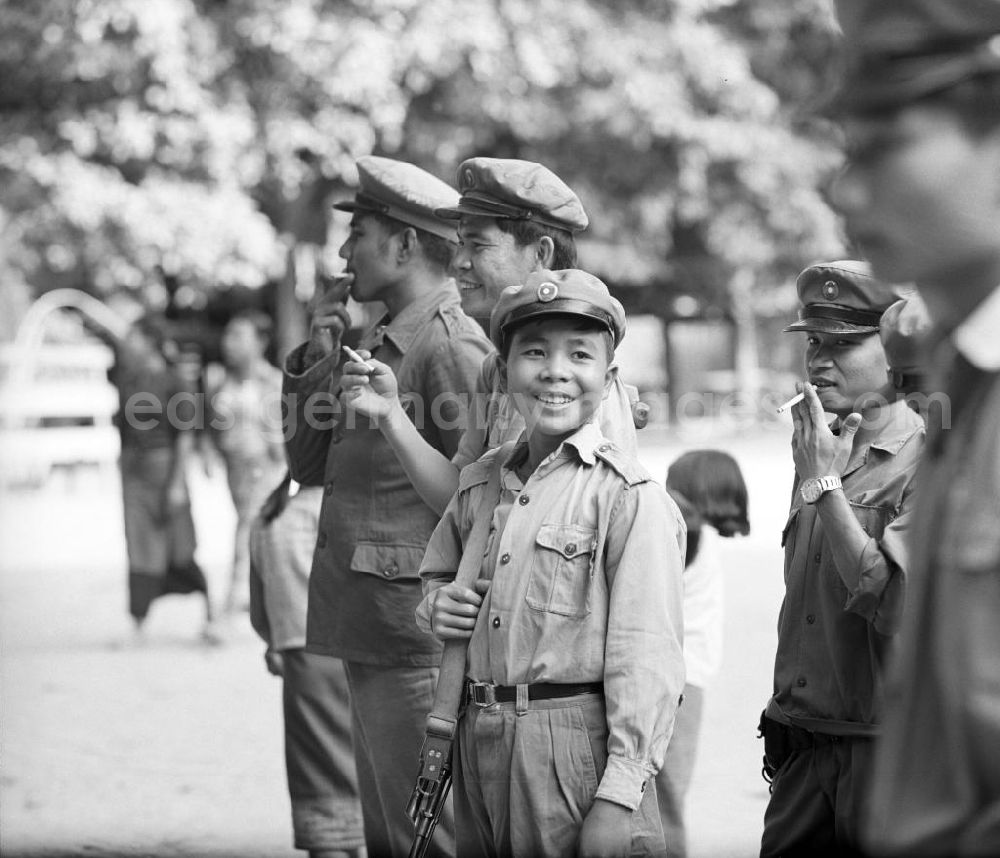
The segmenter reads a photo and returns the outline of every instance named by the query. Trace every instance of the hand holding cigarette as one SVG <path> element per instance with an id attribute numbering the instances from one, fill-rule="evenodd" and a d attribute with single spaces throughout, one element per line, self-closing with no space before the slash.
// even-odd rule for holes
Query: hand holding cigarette
<path id="1" fill-rule="evenodd" d="M 351 361 L 361 364 L 369 373 L 374 372 L 374 367 L 369 363 L 357 352 L 344 344 L 341 348 Z"/>
<path id="2" fill-rule="evenodd" d="M 780 414 L 789 410 L 789 409 L 803 400 L 805 396 L 805 392 L 800 392 L 786 402 L 781 405 L 776 409 L 776 413 Z"/>

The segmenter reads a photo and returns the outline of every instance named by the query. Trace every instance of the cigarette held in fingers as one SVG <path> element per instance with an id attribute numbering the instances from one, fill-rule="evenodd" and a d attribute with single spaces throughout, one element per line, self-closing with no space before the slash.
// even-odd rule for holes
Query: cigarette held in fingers
<path id="1" fill-rule="evenodd" d="M 805 395 L 804 393 L 798 393 L 793 397 L 776 409 L 776 413 L 780 414 L 786 411 L 803 400 Z"/>
<path id="2" fill-rule="evenodd" d="M 353 361 L 361 364 L 370 372 L 374 372 L 374 367 L 369 363 L 355 351 L 346 345 L 342 345 L 342 349 L 349 358 Z"/>

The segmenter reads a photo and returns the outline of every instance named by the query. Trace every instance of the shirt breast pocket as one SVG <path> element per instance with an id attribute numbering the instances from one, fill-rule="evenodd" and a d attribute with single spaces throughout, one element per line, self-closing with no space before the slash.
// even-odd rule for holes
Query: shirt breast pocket
<path id="1" fill-rule="evenodd" d="M 890 507 L 875 505 L 850 499 L 849 503 L 853 513 L 867 535 L 877 540 L 881 539 L 886 526 L 894 519 L 894 510 Z"/>
<path id="2" fill-rule="evenodd" d="M 581 618 L 590 613 L 590 592 L 594 553 L 598 537 L 594 529 L 575 525 L 543 524 L 537 533 L 533 564 L 526 594 L 526 602 L 532 609 L 569 617 Z"/>

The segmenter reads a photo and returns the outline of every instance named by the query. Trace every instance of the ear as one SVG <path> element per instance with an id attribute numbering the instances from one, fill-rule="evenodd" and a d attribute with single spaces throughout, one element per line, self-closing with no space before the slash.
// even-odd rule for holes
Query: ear
<path id="1" fill-rule="evenodd" d="M 398 263 L 402 264 L 412 259 L 418 251 L 419 243 L 415 229 L 411 227 L 407 227 L 396 235 L 397 239 L 396 259 Z"/>
<path id="2" fill-rule="evenodd" d="M 499 387 L 501 392 L 505 394 L 508 392 L 508 374 L 506 361 L 498 355 L 497 358 L 497 367 L 499 374 Z"/>
<path id="3" fill-rule="evenodd" d="M 604 391 L 604 397 L 606 398 L 610 392 L 611 388 L 618 377 L 619 368 L 616 362 L 611 362 L 608 367 L 605 374 Z"/>
<path id="4" fill-rule="evenodd" d="M 551 269 L 554 259 L 555 250 L 553 239 L 547 235 L 543 235 L 535 244 L 535 258 L 539 268 L 544 269 Z"/>

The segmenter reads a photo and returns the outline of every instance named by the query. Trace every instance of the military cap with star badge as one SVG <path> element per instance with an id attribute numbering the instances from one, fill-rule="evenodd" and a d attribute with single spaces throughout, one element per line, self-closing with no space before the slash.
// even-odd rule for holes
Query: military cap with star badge
<path id="1" fill-rule="evenodd" d="M 458 203 L 458 193 L 444 182 L 413 164 L 379 156 L 363 156 L 357 160 L 359 188 L 353 200 L 336 203 L 333 207 L 338 210 L 382 215 L 456 243 L 457 233 L 452 223 L 437 216 L 434 211 L 444 206 L 450 206 Z"/>
<path id="2" fill-rule="evenodd" d="M 457 181 L 461 197 L 457 204 L 441 208 L 437 213 L 440 217 L 457 219 L 464 215 L 473 215 L 531 221 L 573 232 L 581 231 L 588 226 L 589 220 L 578 197 L 558 176 L 541 164 L 521 160 L 478 157 L 465 160 L 458 169 Z"/>
<path id="3" fill-rule="evenodd" d="M 596 321 L 611 333 L 617 348 L 625 334 L 626 318 L 624 309 L 620 302 L 612 296 L 604 283 L 596 277 L 578 268 L 554 271 L 544 270 L 534 272 L 527 277 L 524 284 L 506 287 L 501 294 L 490 318 L 490 337 L 497 349 L 502 350 L 506 332 L 513 325 L 532 319 L 550 316 L 578 316 Z"/>
<path id="4" fill-rule="evenodd" d="M 843 47 L 845 70 L 839 89 L 828 106 L 829 112 L 843 114 L 867 114 L 894 109 L 935 94 L 975 77 L 1000 74 L 1000 0 L 836 0 L 837 12 L 844 35 Z"/>
<path id="5" fill-rule="evenodd" d="M 852 334 L 873 333 L 878 331 L 883 312 L 907 292 L 908 287 L 887 284 L 874 277 L 868 264 L 860 261 L 845 260 L 813 265 L 805 269 L 797 279 L 796 286 L 801 306 L 798 321 L 784 328 L 784 332 L 805 331 L 838 334 Z"/>

